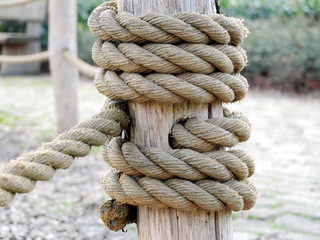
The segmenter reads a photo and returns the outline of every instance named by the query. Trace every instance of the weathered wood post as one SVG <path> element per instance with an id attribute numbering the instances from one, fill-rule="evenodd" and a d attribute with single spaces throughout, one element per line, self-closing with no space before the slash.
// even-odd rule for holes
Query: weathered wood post
<path id="1" fill-rule="evenodd" d="M 58 131 L 62 132 L 69 129 L 77 123 L 78 119 L 77 92 L 77 88 L 79 76 L 78 70 L 69 62 L 64 58 L 63 54 L 65 50 L 68 50 L 74 54 L 77 54 L 77 13 L 76 0 L 50 0 L 49 9 L 49 40 L 50 62 L 50 67 L 54 88 L 56 105 L 58 120 Z"/>
<path id="2" fill-rule="evenodd" d="M 138 228 L 140 240 L 189 240 L 193 239 L 204 240 L 228 240 L 232 239 L 232 220 L 230 211 L 210 213 L 202 211 L 195 213 L 186 212 L 172 209 L 158 210 L 140 206 L 138 210 Z M 131 140 L 140 146 L 146 146 L 159 147 L 165 149 L 169 149 L 168 137 L 174 123 L 182 119 L 190 117 L 197 117 L 203 119 L 207 119 L 213 117 L 222 117 L 222 111 L 221 104 L 217 103 L 213 105 L 187 103 L 183 105 L 148 103 L 139 103 L 131 102 L 129 105 L 132 119 Z M 118 0 L 118 12 L 125 11 L 138 15 L 150 12 L 156 12 L 168 14 L 191 11 L 211 14 L 216 13 L 215 2 L 212 0 L 198 0 L 194 1 L 184 0 Z"/>

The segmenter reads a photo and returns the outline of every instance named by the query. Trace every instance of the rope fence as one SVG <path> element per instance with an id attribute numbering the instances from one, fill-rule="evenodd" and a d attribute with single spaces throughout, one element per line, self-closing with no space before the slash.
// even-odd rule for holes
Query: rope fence
<path id="1" fill-rule="evenodd" d="M 20 6 L 30 3 L 39 1 L 41 0 L 2 0 L 0 3 L 0 8 L 6 8 Z"/>
<path id="2" fill-rule="evenodd" d="M 0 55 L 0 64 L 6 63 L 9 64 L 27 64 L 31 63 L 38 62 L 48 61 L 50 57 L 49 55 L 49 51 L 45 51 L 39 53 L 24 55 L 9 56 L 7 55 Z M 82 60 L 75 55 L 70 52 L 70 51 L 66 50 L 63 54 L 64 57 L 72 64 L 83 74 L 89 77 L 94 77 L 97 72 L 98 72 L 100 68 L 91 65 Z"/>
<path id="3" fill-rule="evenodd" d="M 23 55 L 10 56 L 8 55 L 0 55 L 0 64 L 6 63 L 9 64 L 27 64 L 37 62 L 48 61 L 49 59 L 49 54 L 50 53 L 47 51 L 42 52 L 33 54 Z"/>
<path id="4" fill-rule="evenodd" d="M 72 64 L 83 74 L 89 77 L 91 77 L 93 78 L 100 69 L 99 67 L 92 66 L 76 56 L 72 53 L 71 52 L 66 50 L 63 54 L 66 59 Z"/>

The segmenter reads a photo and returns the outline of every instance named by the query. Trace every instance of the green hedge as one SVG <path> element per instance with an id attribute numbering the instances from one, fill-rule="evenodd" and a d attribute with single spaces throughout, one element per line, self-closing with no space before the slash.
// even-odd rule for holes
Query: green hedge
<path id="1" fill-rule="evenodd" d="M 320 88 L 320 24 L 315 23 L 304 17 L 298 17 L 290 20 L 277 17 L 274 17 L 267 20 L 247 20 L 246 24 L 249 28 L 251 32 L 243 47 L 247 50 L 249 60 L 249 64 L 245 71 L 249 76 L 258 75 L 262 75 L 267 77 L 269 82 L 277 84 L 283 83 L 290 84 L 298 91 L 308 88 L 311 89 Z"/>
<path id="2" fill-rule="evenodd" d="M 307 17 L 313 18 L 317 20 L 320 18 L 320 0 L 220 0 L 221 7 L 223 13 L 229 14 L 235 16 L 242 16 L 248 19 L 255 19 L 266 18 L 274 16 L 294 17 L 303 15 Z"/>
<path id="3" fill-rule="evenodd" d="M 249 64 L 244 72 L 249 78 L 253 84 L 265 87 L 266 85 L 279 86 L 281 90 L 308 91 L 316 89 L 320 89 L 320 24 L 320 0 L 233 0 L 221 0 L 222 11 L 226 14 L 243 18 L 251 33 L 245 42 L 243 47 L 247 50 L 249 60 Z"/>

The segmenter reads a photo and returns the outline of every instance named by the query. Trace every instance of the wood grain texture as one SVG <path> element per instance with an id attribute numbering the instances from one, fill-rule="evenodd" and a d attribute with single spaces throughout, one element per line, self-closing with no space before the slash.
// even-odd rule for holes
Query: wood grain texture
<path id="1" fill-rule="evenodd" d="M 76 0 L 70 0 L 66 1 L 62 0 L 50 0 L 49 29 L 49 41 L 50 63 L 50 67 L 54 88 L 56 105 L 58 120 L 58 131 L 61 132 L 68 130 L 78 122 L 78 114 L 77 93 L 79 74 L 77 69 L 63 57 L 63 51 L 68 50 L 76 55 L 77 53 L 77 15 Z"/>
<path id="2" fill-rule="evenodd" d="M 159 210 L 146 207 L 138 207 L 138 231 L 140 240 L 216 240 L 232 240 L 232 220 L 230 211 L 209 213 L 202 211 L 192 213 L 173 209 L 163 209 Z M 169 140 L 169 134 L 174 123 L 187 118 L 196 117 L 203 119 L 207 119 L 210 117 L 222 117 L 222 110 L 221 103 L 218 102 L 212 105 L 187 103 L 178 105 L 168 104 L 161 104 L 153 102 L 143 103 L 136 103 L 130 102 L 129 105 L 130 114 L 132 118 L 131 140 L 140 146 L 160 147 L 164 149 L 170 149 Z M 126 11 L 139 15 L 151 12 L 156 12 L 168 14 L 191 11 L 211 14 L 216 12 L 215 7 L 214 0 L 157 0 L 153 1 L 147 0 L 118 0 L 118 4 L 119 12 Z"/>

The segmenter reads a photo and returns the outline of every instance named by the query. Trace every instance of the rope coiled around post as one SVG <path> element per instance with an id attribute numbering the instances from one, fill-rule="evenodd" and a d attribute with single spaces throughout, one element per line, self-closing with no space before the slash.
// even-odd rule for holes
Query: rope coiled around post
<path id="1" fill-rule="evenodd" d="M 107 226 L 114 230 L 122 229 L 126 223 L 134 221 L 131 207 L 122 204 L 149 206 L 156 208 L 164 208 L 169 207 L 187 211 L 196 211 L 200 209 L 208 211 L 220 211 L 228 208 L 234 211 L 247 210 L 254 206 L 257 196 L 257 189 L 246 180 L 254 173 L 255 166 L 252 157 L 243 151 L 235 149 L 224 150 L 233 147 L 239 142 L 246 141 L 250 136 L 251 126 L 246 117 L 239 113 L 223 109 L 223 117 L 203 120 L 197 118 L 183 119 L 172 126 L 170 139 L 171 150 L 167 151 L 157 148 L 144 148 L 119 137 L 122 131 L 128 128 L 129 118 L 123 107 L 123 103 L 116 103 L 107 106 L 101 113 L 58 136 L 53 142 L 45 144 L 34 152 L 25 154 L 0 169 L 0 206 L 8 205 L 15 193 L 28 193 L 34 188 L 36 181 L 50 180 L 56 169 L 64 169 L 69 167 L 75 157 L 81 157 L 87 155 L 91 145 L 103 146 L 102 153 L 105 160 L 114 168 L 102 183 L 109 196 L 116 199 L 104 204 L 100 208 L 100 214 Z M 239 46 L 249 33 L 240 20 L 219 15 L 206 15 L 195 13 L 180 13 L 169 16 L 157 13 L 152 13 L 137 17 L 129 13 L 117 13 L 116 2 L 108 1 L 96 8 L 89 17 L 88 23 L 92 32 L 101 39 L 94 44 L 93 55 L 95 62 L 103 68 L 96 75 L 94 81 L 98 91 L 112 100 L 119 100 L 140 102 L 153 101 L 160 103 L 177 104 L 188 102 L 210 104 L 217 101 L 227 103 L 235 102 L 244 98 L 248 90 L 248 82 L 240 73 L 247 63 L 245 51 Z"/>
<path id="2" fill-rule="evenodd" d="M 210 42 L 216 42 L 220 44 L 232 44 L 237 45 L 241 44 L 248 34 L 248 30 L 244 26 L 241 20 L 216 14 L 214 15 L 204 15 L 196 13 L 179 13 L 172 15 L 165 15 L 157 13 L 150 13 L 137 17 L 127 12 L 117 13 L 117 7 L 116 2 L 109 1 L 102 4 L 95 9 L 91 14 L 88 20 L 89 27 L 93 34 L 105 41 L 113 41 L 117 40 L 122 42 L 141 43 L 151 42 L 158 43 L 170 43 L 175 44 L 180 42 L 199 43 L 207 44 Z"/>
<path id="3" fill-rule="evenodd" d="M 117 13 L 116 2 L 107 2 L 102 4 L 93 11 L 88 20 L 89 29 L 100 38 L 94 45 L 92 51 L 93 59 L 102 69 L 96 74 L 94 82 L 99 92 L 111 99 L 138 102 L 154 101 L 159 103 L 180 104 L 189 101 L 195 103 L 210 104 L 216 101 L 230 103 L 242 100 L 248 91 L 248 82 L 240 73 L 247 63 L 246 52 L 239 46 L 249 33 L 240 20 L 219 15 L 206 15 L 195 13 L 180 13 L 172 15 L 153 13 L 137 16 L 125 12 Z M 251 209 L 257 199 L 257 189 L 246 180 L 254 173 L 254 162 L 251 156 L 241 150 L 233 149 L 226 151 L 222 147 L 233 147 L 239 142 L 245 141 L 250 137 L 251 126 L 246 117 L 239 113 L 223 108 L 224 117 L 205 120 L 194 118 L 186 119 L 173 125 L 170 137 L 170 144 L 173 149 L 168 152 L 158 148 L 140 147 L 119 137 L 111 139 L 102 147 L 102 154 L 106 162 L 115 169 L 109 173 L 102 184 L 109 196 L 124 204 L 141 205 L 158 208 L 169 207 L 189 211 L 201 209 L 208 211 L 218 211 L 228 208 L 234 211 Z M 111 216 L 100 213 L 107 226 L 110 227 Z M 124 227 L 125 218 L 121 226 L 112 226 L 112 229 Z M 106 204 L 113 206 L 113 202 Z"/>
<path id="4" fill-rule="evenodd" d="M 154 208 L 165 208 L 169 207 L 181 210 L 190 211 L 196 211 L 200 209 L 208 211 L 221 211 L 228 208 L 234 211 L 247 210 L 254 206 L 257 196 L 257 190 L 252 184 L 246 181 L 239 181 L 232 179 L 223 183 L 209 179 L 193 182 L 179 178 L 174 178 L 163 181 L 155 178 L 146 177 L 136 178 L 118 171 L 110 171 L 103 182 L 103 185 L 109 196 L 118 200 L 118 201 L 132 205 L 142 205 Z"/>

